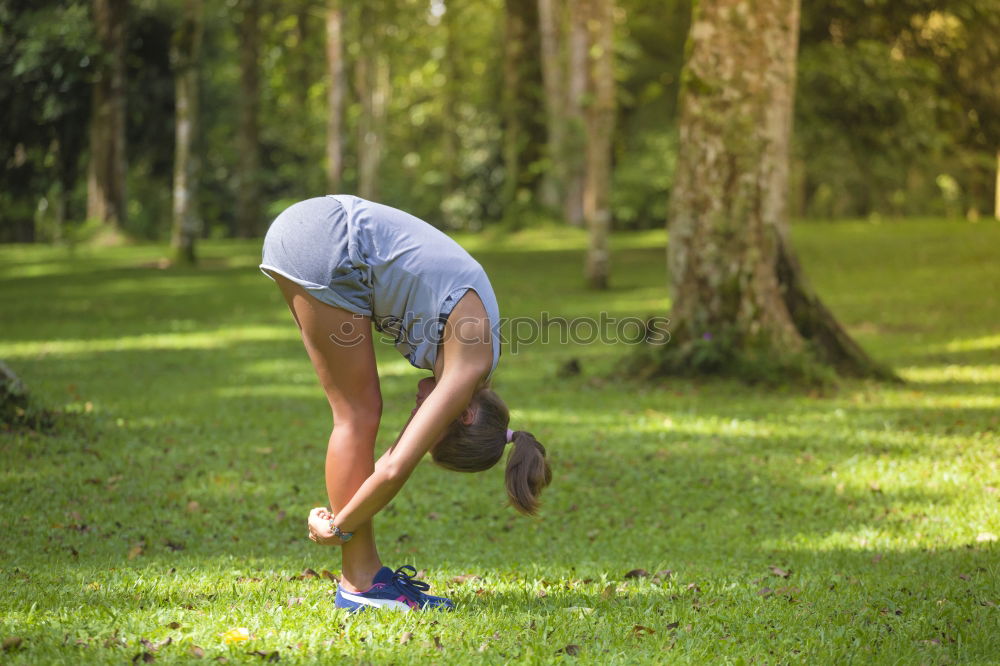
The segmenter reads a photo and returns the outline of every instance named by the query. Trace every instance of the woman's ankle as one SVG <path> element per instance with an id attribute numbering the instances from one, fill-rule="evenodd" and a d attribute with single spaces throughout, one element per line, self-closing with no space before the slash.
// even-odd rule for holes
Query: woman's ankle
<path id="1" fill-rule="evenodd" d="M 364 592 L 372 587 L 375 575 L 380 570 L 382 566 L 380 562 L 376 562 L 373 567 L 369 566 L 350 568 L 344 567 L 340 579 L 340 585 L 344 587 L 347 591 L 359 593 Z"/>

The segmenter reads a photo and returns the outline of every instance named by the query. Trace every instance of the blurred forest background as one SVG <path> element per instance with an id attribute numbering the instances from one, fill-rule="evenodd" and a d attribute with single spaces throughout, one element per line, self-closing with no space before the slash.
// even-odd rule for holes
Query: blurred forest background
<path id="1" fill-rule="evenodd" d="M 613 230 L 656 228 L 665 223 L 677 156 L 678 94 L 691 14 L 689 0 L 260 0 L 0 0 L 0 242 L 72 242 L 126 237 L 193 244 L 195 238 L 260 236 L 273 216 L 292 201 L 333 191 L 359 194 L 406 210 L 444 228 L 474 230 L 497 223 L 521 228 L 547 219 L 583 224 L 582 191 L 589 161 L 602 159 L 590 144 L 606 145 L 609 163 L 590 171 L 603 178 Z M 1000 142 L 1000 13 L 994 0 L 818 0 L 802 3 L 789 194 L 793 218 L 944 216 L 973 218 L 995 216 Z"/>

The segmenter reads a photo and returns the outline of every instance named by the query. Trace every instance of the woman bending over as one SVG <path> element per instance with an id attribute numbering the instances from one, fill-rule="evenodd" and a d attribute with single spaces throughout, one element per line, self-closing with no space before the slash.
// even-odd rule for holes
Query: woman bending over
<path id="1" fill-rule="evenodd" d="M 512 505 L 526 515 L 537 512 L 539 494 L 552 478 L 543 447 L 530 433 L 509 430 L 509 412 L 504 402 L 489 386 L 500 356 L 500 316 L 494 292 L 482 267 L 454 241 L 430 225 L 402 211 L 352 196 L 333 195 L 301 201 L 277 216 L 265 237 L 261 270 L 276 281 L 288 305 L 331 408 L 333 424 L 326 455 L 325 476 L 330 508 L 314 508 L 309 515 L 310 538 L 319 544 L 341 546 L 342 572 L 335 605 L 355 612 L 371 606 L 403 609 L 454 608 L 450 600 L 425 594 L 430 586 L 413 578 L 415 570 L 410 564 L 394 570 L 383 565 L 376 547 L 372 518 L 398 493 L 423 456 L 430 451 L 434 463 L 456 472 L 486 471 L 500 460 L 508 442 L 514 446 L 507 460 L 506 487 Z M 434 373 L 418 381 L 415 407 L 397 441 L 375 462 L 374 447 L 383 406 L 372 338 L 372 326 L 394 338 L 396 348 L 416 367 Z"/>

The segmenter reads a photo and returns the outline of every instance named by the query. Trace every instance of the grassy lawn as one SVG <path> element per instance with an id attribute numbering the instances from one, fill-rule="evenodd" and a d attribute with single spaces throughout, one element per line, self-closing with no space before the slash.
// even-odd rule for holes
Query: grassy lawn
<path id="1" fill-rule="evenodd" d="M 513 426 L 534 432 L 550 452 L 555 477 L 539 519 L 523 519 L 504 506 L 502 470 L 459 476 L 424 463 L 377 523 L 383 560 L 394 568 L 412 562 L 437 593 L 451 596 L 460 607 L 454 614 L 346 615 L 333 609 L 333 586 L 322 570 L 336 571 L 340 555 L 306 540 L 305 514 L 325 501 L 322 465 L 329 425 L 329 410 L 278 290 L 256 270 L 260 243 L 206 242 L 202 270 L 163 270 L 156 265 L 165 248 L 149 246 L 102 250 L 0 247 L 0 353 L 45 403 L 77 414 L 78 425 L 56 435 L 0 434 L 0 634 L 2 663 L 122 663 L 146 652 L 159 663 L 225 656 L 230 662 L 265 662 L 276 650 L 281 662 L 360 661 L 403 663 L 460 661 L 964 663 L 1000 663 L 1000 224 L 927 221 L 875 225 L 852 222 L 798 225 L 794 237 L 813 284 L 864 346 L 909 380 L 899 387 L 851 381 L 825 392 L 769 391 L 724 382 L 669 381 L 653 386 L 604 379 L 630 347 L 535 342 L 505 352 L 494 385 L 513 408 Z M 460 238 L 491 274 L 505 317 L 663 314 L 668 306 L 662 232 L 616 237 L 613 290 L 597 294 L 581 288 L 583 235 L 563 230 Z M 386 344 L 378 348 L 386 411 L 379 446 L 388 445 L 410 412 L 419 373 Z M 558 369 L 577 358 L 583 373 L 561 380 Z M 247 628 L 250 640 L 226 644 L 225 632 Z"/>

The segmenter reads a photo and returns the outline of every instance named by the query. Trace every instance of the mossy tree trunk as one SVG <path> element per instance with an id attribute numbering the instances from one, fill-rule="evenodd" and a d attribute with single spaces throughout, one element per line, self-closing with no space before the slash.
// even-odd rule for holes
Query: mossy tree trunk
<path id="1" fill-rule="evenodd" d="M 585 266 L 586 285 L 594 289 L 606 289 L 609 283 L 610 271 L 610 253 L 608 241 L 611 224 L 611 211 L 610 207 L 612 140 L 614 131 L 615 107 L 615 85 L 613 67 L 614 0 L 585 0 L 581 4 L 585 10 L 585 22 L 588 38 L 587 61 L 587 90 L 588 102 L 585 106 L 586 147 L 583 192 L 583 216 L 588 230 L 589 240 Z"/>
<path id="2" fill-rule="evenodd" d="M 340 0 L 328 0 L 326 12 L 326 57 L 328 78 L 326 147 L 327 163 L 327 186 L 329 194 L 341 192 L 344 167 L 344 116 L 346 85 L 344 58 L 343 23 L 344 13 Z"/>
<path id="3" fill-rule="evenodd" d="M 176 263 L 193 265 L 196 261 L 196 242 L 201 230 L 201 221 L 196 205 L 197 183 L 197 159 L 193 147 L 198 127 L 198 75 L 203 27 L 203 0 L 185 0 L 179 26 L 174 36 L 172 46 L 172 61 L 175 79 L 175 147 L 173 193 L 173 229 L 172 240 Z"/>
<path id="4" fill-rule="evenodd" d="M 540 199 L 543 204 L 553 210 L 559 209 L 564 197 L 565 179 L 565 150 L 564 146 L 566 94 L 566 71 L 564 54 L 565 29 L 564 10 L 565 0 L 538 0 L 540 48 L 546 113 L 546 153 L 548 167 L 542 177 Z"/>
<path id="5" fill-rule="evenodd" d="M 537 0 L 505 0 L 505 30 L 503 48 L 503 88 L 500 95 L 503 127 L 503 144 L 504 180 L 503 197 L 506 217 L 514 216 L 514 222 L 521 211 L 528 207 L 537 194 L 541 178 L 538 170 L 534 166 L 540 158 L 545 139 L 544 116 L 539 112 L 543 105 L 543 91 L 539 18 Z"/>
<path id="6" fill-rule="evenodd" d="M 93 12 L 97 39 L 100 47 L 99 63 L 92 93 L 92 116 L 89 130 L 90 150 L 87 181 L 87 218 L 102 221 L 112 233 L 116 232 L 126 220 L 126 73 L 125 60 L 127 33 L 127 0 L 93 0 Z"/>
<path id="7" fill-rule="evenodd" d="M 389 60 L 382 51 L 384 38 L 380 14 L 388 10 L 380 3 L 365 2 L 358 4 L 357 25 L 361 33 L 360 41 L 361 47 L 355 63 L 355 83 L 360 103 L 361 111 L 357 126 L 358 136 L 357 162 L 358 166 L 358 195 L 365 199 L 377 200 L 379 193 L 379 173 L 382 156 L 382 144 L 384 139 L 389 90 Z"/>
<path id="8" fill-rule="evenodd" d="M 583 226 L 583 195 L 585 175 L 585 155 L 586 145 L 584 107 L 587 90 L 588 30 L 586 19 L 586 0 L 567 0 L 567 11 L 569 18 L 566 48 L 567 52 L 566 93 L 564 112 L 565 129 L 562 137 L 564 189 L 563 214 L 567 222 L 573 226 Z"/>
<path id="9" fill-rule="evenodd" d="M 466 61 L 461 51 L 459 14 L 460 4 L 457 0 L 448 0 L 445 5 L 445 11 L 441 19 L 441 26 L 445 48 L 442 69 L 445 79 L 442 89 L 441 108 L 441 138 L 443 181 L 441 204 L 441 219 L 450 225 L 457 221 L 451 213 L 449 203 L 459 190 L 460 177 L 459 104 L 462 87 L 462 63 Z"/>
<path id="10" fill-rule="evenodd" d="M 670 209 L 668 263 L 674 298 L 671 320 L 672 341 L 662 348 L 661 371 L 693 370 L 725 373 L 748 367 L 740 359 L 773 360 L 780 366 L 783 359 L 806 359 L 831 365 L 844 375 L 892 377 L 892 372 L 873 362 L 847 334 L 806 283 L 789 241 L 787 212 L 789 143 L 791 131 L 799 16 L 799 0 L 703 0 L 698 3 L 689 34 L 688 57 L 682 77 L 679 159 Z"/>
<path id="11" fill-rule="evenodd" d="M 995 201 L 994 206 L 994 215 L 995 219 L 1000 220 L 1000 149 L 998 149 L 996 155 L 995 189 L 994 196 Z"/>
<path id="12" fill-rule="evenodd" d="M 240 3 L 239 40 L 240 86 L 239 115 L 237 137 L 238 162 L 237 167 L 236 219 L 237 235 L 244 238 L 254 237 L 259 231 L 262 221 L 260 197 L 259 82 L 260 0 L 244 0 Z"/>

